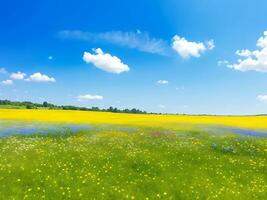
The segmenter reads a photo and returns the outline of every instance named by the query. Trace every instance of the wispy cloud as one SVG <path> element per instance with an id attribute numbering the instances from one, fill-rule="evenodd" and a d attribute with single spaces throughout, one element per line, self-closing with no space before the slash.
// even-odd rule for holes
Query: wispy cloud
<path id="1" fill-rule="evenodd" d="M 185 87 L 181 86 L 182 87 L 177 87 L 174 89 L 178 91 L 185 90 Z"/>
<path id="2" fill-rule="evenodd" d="M 167 107 L 165 105 L 161 104 L 160 104 L 157 106 L 161 109 L 165 109 Z"/>
<path id="3" fill-rule="evenodd" d="M 170 82 L 166 80 L 158 80 L 157 83 L 160 84 L 168 84 Z"/>
<path id="4" fill-rule="evenodd" d="M 227 65 L 229 64 L 229 61 L 225 60 L 219 60 L 217 63 L 218 66 Z"/>
<path id="5" fill-rule="evenodd" d="M 267 103 L 267 95 L 258 95 L 257 98 L 257 100 L 262 102 Z"/>
<path id="6" fill-rule="evenodd" d="M 147 32 L 140 32 L 142 31 L 138 30 L 135 32 L 112 31 L 106 32 L 96 33 L 77 30 L 64 30 L 58 32 L 58 36 L 63 39 L 73 39 L 91 42 L 98 42 L 100 41 L 117 45 L 138 50 L 144 52 L 156 54 L 165 55 L 167 54 L 169 48 L 167 42 L 162 39 L 154 38 L 150 36 Z"/>
<path id="7" fill-rule="evenodd" d="M 7 72 L 5 68 L 0 68 L 0 74 L 6 74 Z"/>
<path id="8" fill-rule="evenodd" d="M 99 100 L 103 100 L 103 96 L 97 95 L 85 94 L 87 95 L 80 95 L 77 97 L 78 101 L 86 101 Z"/>
<path id="9" fill-rule="evenodd" d="M 3 85 L 13 85 L 13 81 L 11 80 L 5 80 L 1 82 Z"/>

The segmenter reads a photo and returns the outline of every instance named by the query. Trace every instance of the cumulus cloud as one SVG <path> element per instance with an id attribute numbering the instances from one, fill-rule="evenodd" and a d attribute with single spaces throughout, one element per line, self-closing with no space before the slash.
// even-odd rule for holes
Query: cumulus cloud
<path id="1" fill-rule="evenodd" d="M 75 31 L 67 30 L 63 30 L 65 31 L 59 31 L 58 34 L 60 38 L 65 39 L 73 39 L 92 42 L 103 42 L 125 47 L 138 50 L 144 52 L 157 54 L 166 55 L 168 47 L 167 42 L 163 41 L 165 40 L 150 37 L 150 36 L 147 32 L 143 32 L 139 30 L 135 32 L 112 31 L 99 33 L 95 33 L 77 30 Z"/>
<path id="2" fill-rule="evenodd" d="M 31 75 L 30 76 L 29 78 L 25 79 L 26 81 L 37 82 L 55 82 L 56 80 L 52 77 L 50 77 L 44 74 L 42 74 L 38 72 L 36 73 L 35 73 Z"/>
<path id="3" fill-rule="evenodd" d="M 6 80 L 2 81 L 2 84 L 5 85 L 12 85 L 13 83 L 13 81 L 11 80 Z"/>
<path id="4" fill-rule="evenodd" d="M 6 74 L 7 72 L 5 68 L 0 68 L 0 74 Z"/>
<path id="5" fill-rule="evenodd" d="M 211 50 L 215 47 L 214 42 L 213 40 L 209 40 L 206 44 L 202 42 L 195 42 L 189 41 L 183 37 L 178 37 L 180 36 L 176 35 L 173 37 L 172 44 L 172 48 L 183 58 L 198 57 L 207 50 Z"/>
<path id="6" fill-rule="evenodd" d="M 167 84 L 170 83 L 166 80 L 158 80 L 157 83 L 160 84 Z"/>
<path id="7" fill-rule="evenodd" d="M 124 64 L 118 57 L 110 55 L 109 53 L 105 53 L 99 48 L 95 49 L 93 49 L 93 50 L 95 54 L 92 54 L 88 52 L 84 52 L 83 59 L 86 63 L 92 63 L 96 67 L 107 72 L 119 74 L 123 72 L 126 72 L 130 70 L 128 66 L 129 65 Z"/>
<path id="8" fill-rule="evenodd" d="M 18 73 L 12 73 L 10 76 L 11 79 L 16 80 L 23 80 L 25 78 L 26 74 L 21 72 L 16 72 Z"/>
<path id="9" fill-rule="evenodd" d="M 88 94 L 84 95 L 80 95 L 76 98 L 80 101 L 86 101 L 99 100 L 103 100 L 103 96 L 97 95 L 93 95 Z"/>
<path id="10" fill-rule="evenodd" d="M 262 34 L 264 35 L 260 37 L 257 42 L 256 45 L 258 48 L 258 50 L 256 50 L 252 51 L 247 49 L 239 50 L 236 51 L 236 55 L 240 56 L 242 58 L 238 59 L 237 63 L 227 65 L 227 66 L 236 70 L 243 71 L 251 71 L 251 70 L 259 72 L 267 72 L 267 31 L 266 31 Z"/>
<path id="11" fill-rule="evenodd" d="M 267 103 L 267 95 L 259 95 L 258 94 L 257 99 L 262 102 Z"/>

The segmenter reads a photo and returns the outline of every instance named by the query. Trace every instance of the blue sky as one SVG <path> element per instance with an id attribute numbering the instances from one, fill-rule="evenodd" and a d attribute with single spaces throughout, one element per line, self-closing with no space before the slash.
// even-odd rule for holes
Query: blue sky
<path id="1" fill-rule="evenodd" d="M 250 1 L 246 0 L 226 1 L 198 0 L 181 1 L 173 0 L 133 0 L 63 1 L 59 0 L 35 1 L 16 1 L 1 1 L 0 12 L 0 99 L 21 100 L 28 100 L 36 102 L 48 101 L 55 104 L 87 106 L 130 108 L 134 107 L 148 111 L 157 112 L 198 114 L 202 113 L 211 114 L 250 114 L 267 113 L 267 31 L 267 2 L 263 0 Z"/>

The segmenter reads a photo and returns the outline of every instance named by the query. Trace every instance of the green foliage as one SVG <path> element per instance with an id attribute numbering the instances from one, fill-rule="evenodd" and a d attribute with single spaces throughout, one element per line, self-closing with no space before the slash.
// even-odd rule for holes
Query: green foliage
<path id="1" fill-rule="evenodd" d="M 107 109 L 101 109 L 97 107 L 88 108 L 86 107 L 80 107 L 69 105 L 64 105 L 60 106 L 48 103 L 46 101 L 41 104 L 37 103 L 33 103 L 28 101 L 23 102 L 4 100 L 0 100 L 0 107 L 6 108 L 10 108 L 25 107 L 28 109 L 34 109 L 43 108 L 48 109 L 67 110 L 71 110 L 90 111 L 99 111 L 106 112 L 125 113 L 145 114 L 147 113 L 138 109 L 132 108 L 134 109 L 125 109 L 121 110 L 117 108 L 110 107 Z"/>
<path id="2" fill-rule="evenodd" d="M 32 105 L 26 105 L 26 109 L 33 109 L 35 107 Z"/>
<path id="3" fill-rule="evenodd" d="M 46 101 L 44 102 L 43 103 L 43 107 L 48 107 L 48 103 Z"/>

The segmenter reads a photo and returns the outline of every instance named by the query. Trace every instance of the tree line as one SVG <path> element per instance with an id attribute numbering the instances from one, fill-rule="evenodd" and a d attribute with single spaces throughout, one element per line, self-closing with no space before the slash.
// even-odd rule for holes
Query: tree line
<path id="1" fill-rule="evenodd" d="M 106 109 L 102 109 L 98 107 L 90 107 L 92 108 L 74 106 L 70 105 L 60 105 L 62 106 L 52 104 L 45 101 L 42 103 L 34 103 L 29 101 L 25 101 L 19 102 L 21 101 L 0 100 L 0 105 L 24 107 L 28 109 L 37 109 L 42 108 L 54 110 L 70 110 L 89 111 L 109 112 L 118 113 L 127 113 L 142 114 L 146 114 L 147 112 L 135 108 L 131 109 L 119 109 L 115 107 L 110 106 L 110 107 Z"/>

